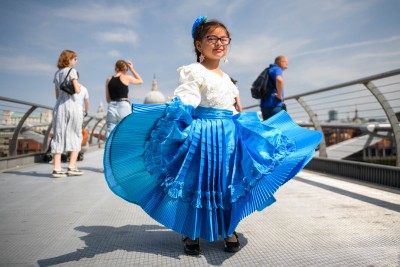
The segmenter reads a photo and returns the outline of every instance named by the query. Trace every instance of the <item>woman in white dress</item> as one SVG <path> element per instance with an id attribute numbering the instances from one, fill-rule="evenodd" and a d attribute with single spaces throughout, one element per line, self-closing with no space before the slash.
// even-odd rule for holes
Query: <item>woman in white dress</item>
<path id="1" fill-rule="evenodd" d="M 78 95 L 80 92 L 80 86 L 78 82 L 78 77 L 76 69 L 72 68 L 77 64 L 77 55 L 74 51 L 68 50 L 61 51 L 58 61 L 57 66 L 59 70 L 54 74 L 55 93 L 57 101 L 53 110 L 53 135 L 51 143 L 51 151 L 53 154 L 53 169 L 52 176 L 56 178 L 66 177 L 68 175 L 76 176 L 84 174 L 76 166 L 78 154 L 81 149 L 83 116 L 81 104 Z M 71 95 L 64 91 L 60 90 L 60 85 L 64 80 L 65 78 L 67 82 L 71 80 L 76 94 Z M 66 170 L 61 167 L 61 154 L 65 152 L 70 152 L 70 159 L 68 169 Z"/>

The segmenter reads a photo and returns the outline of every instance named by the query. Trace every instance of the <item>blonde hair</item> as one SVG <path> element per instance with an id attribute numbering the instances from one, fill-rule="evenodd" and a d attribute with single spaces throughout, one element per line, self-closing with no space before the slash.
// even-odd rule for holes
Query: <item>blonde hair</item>
<path id="1" fill-rule="evenodd" d="M 119 60 L 115 63 L 115 71 L 118 72 L 124 71 L 128 70 L 128 67 L 126 61 L 125 61 L 121 59 Z"/>
<path id="2" fill-rule="evenodd" d="M 77 57 L 77 55 L 74 51 L 68 50 L 63 50 L 60 55 L 58 60 L 57 67 L 60 69 L 67 67 L 70 65 L 70 60 L 76 57 Z"/>

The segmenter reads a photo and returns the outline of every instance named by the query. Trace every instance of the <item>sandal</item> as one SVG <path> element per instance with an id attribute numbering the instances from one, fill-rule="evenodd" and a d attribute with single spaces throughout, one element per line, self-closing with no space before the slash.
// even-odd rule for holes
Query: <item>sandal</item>
<path id="1" fill-rule="evenodd" d="M 191 244 L 187 244 L 187 242 L 185 241 L 192 240 L 188 238 L 190 237 L 185 237 L 181 240 L 184 242 L 184 250 L 185 254 L 194 256 L 198 256 L 199 255 L 201 251 L 199 242 L 199 238 L 197 238 L 194 240 L 198 243 Z"/>
<path id="2" fill-rule="evenodd" d="M 229 242 L 225 240 L 225 252 L 235 253 L 239 251 L 241 249 L 238 236 L 236 232 L 233 232 L 233 235 L 236 237 L 237 241 L 235 242 Z"/>

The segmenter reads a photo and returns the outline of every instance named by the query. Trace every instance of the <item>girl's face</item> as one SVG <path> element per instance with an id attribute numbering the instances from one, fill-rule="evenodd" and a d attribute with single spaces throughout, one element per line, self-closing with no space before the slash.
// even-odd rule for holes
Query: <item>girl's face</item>
<path id="1" fill-rule="evenodd" d="M 74 67 L 77 63 L 77 57 L 75 57 L 69 60 L 69 67 Z"/>
<path id="2" fill-rule="evenodd" d="M 225 29 L 221 27 L 218 27 L 213 30 L 209 31 L 204 37 L 201 42 L 199 40 L 196 44 L 198 49 L 204 56 L 206 61 L 214 61 L 218 60 L 218 61 L 226 55 L 229 43 L 230 43 L 230 39 Z"/>

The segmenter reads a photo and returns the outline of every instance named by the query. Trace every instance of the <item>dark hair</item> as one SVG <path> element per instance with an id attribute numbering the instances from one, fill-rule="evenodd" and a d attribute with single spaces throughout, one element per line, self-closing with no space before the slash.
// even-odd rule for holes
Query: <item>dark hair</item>
<path id="1" fill-rule="evenodd" d="M 230 37 L 230 34 L 228 30 L 224 24 L 216 20 L 210 20 L 198 26 L 195 31 L 194 34 L 193 42 L 195 50 L 197 62 L 201 62 L 199 58 L 201 54 L 201 52 L 197 49 L 196 45 L 196 41 L 200 41 L 201 42 L 202 40 L 208 32 L 220 27 L 224 28 L 228 36 L 226 37 Z"/>

